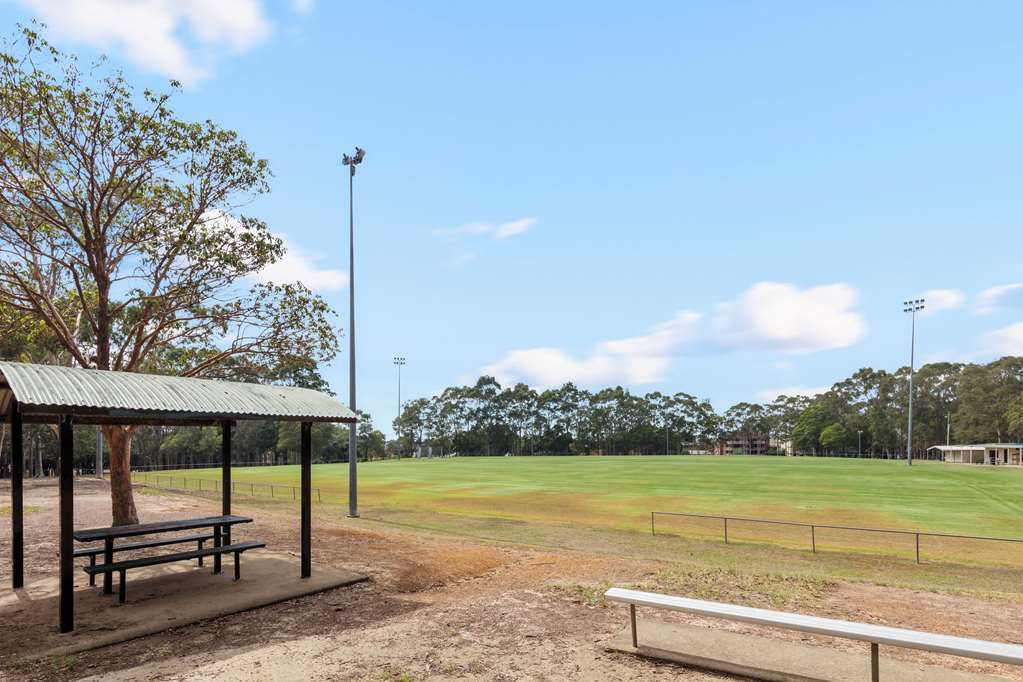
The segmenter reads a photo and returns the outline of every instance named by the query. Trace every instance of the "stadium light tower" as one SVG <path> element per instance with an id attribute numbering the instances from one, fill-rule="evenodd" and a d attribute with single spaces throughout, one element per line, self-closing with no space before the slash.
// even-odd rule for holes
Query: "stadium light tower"
<path id="1" fill-rule="evenodd" d="M 363 149 L 356 146 L 354 156 L 342 155 L 342 164 L 349 167 L 349 255 L 350 259 L 349 286 L 349 350 L 350 408 L 352 412 L 356 413 L 355 317 L 354 246 L 353 181 L 357 165 L 362 163 L 365 153 Z M 349 517 L 358 518 L 357 471 L 357 424 L 353 422 L 350 426 L 349 445 Z"/>
<path id="2" fill-rule="evenodd" d="M 912 318 L 911 329 L 911 360 L 909 372 L 908 428 L 907 437 L 907 465 L 912 466 L 912 450 L 913 400 L 913 379 L 915 359 L 915 317 L 917 312 L 924 309 L 924 298 L 904 301 L 904 312 L 910 313 Z"/>
<path id="3" fill-rule="evenodd" d="M 397 368 L 397 381 L 398 399 L 397 403 L 398 407 L 398 411 L 397 416 L 399 421 L 401 416 L 401 367 L 406 364 L 406 358 L 404 357 L 394 356 L 393 362 Z M 396 422 L 397 449 L 396 447 L 397 458 L 400 462 L 400 427 Z"/>

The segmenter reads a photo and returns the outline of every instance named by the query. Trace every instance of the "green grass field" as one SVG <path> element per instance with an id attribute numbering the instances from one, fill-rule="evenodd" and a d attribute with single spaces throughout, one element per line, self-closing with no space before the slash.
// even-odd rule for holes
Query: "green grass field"
<path id="1" fill-rule="evenodd" d="M 650 510 L 730 515 L 881 528 L 921 529 L 938 532 L 1023 537 L 1023 470 L 1007 467 L 986 467 L 920 462 L 911 467 L 897 461 L 816 458 L 687 456 L 683 457 L 524 457 L 386 461 L 360 464 L 360 505 L 367 515 L 399 510 L 624 529 L 646 529 Z M 347 469 L 345 464 L 314 465 L 313 486 L 320 489 L 323 501 L 340 503 L 347 499 Z M 234 468 L 234 480 L 239 483 L 299 485 L 298 466 Z M 219 480 L 220 469 L 159 472 L 164 479 L 169 475 L 193 479 Z"/>

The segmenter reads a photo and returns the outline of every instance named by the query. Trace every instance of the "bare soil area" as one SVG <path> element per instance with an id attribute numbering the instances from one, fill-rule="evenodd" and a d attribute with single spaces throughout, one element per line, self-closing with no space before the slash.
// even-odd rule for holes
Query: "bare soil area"
<path id="1" fill-rule="evenodd" d="M 0 621 L 0 679 L 28 680 L 100 679 L 104 680 L 293 679 L 413 680 L 432 679 L 538 680 L 651 679 L 719 680 L 727 677 L 606 652 L 603 645 L 627 624 L 627 610 L 605 605 L 599 596 L 608 585 L 644 586 L 686 595 L 1017 643 L 1023 630 L 1023 605 L 1017 600 L 979 594 L 956 594 L 757 572 L 756 566 L 735 570 L 621 557 L 606 553 L 551 549 L 466 539 L 345 518 L 339 507 L 318 506 L 314 508 L 313 558 L 316 563 L 342 566 L 371 576 L 369 582 L 206 622 L 66 658 L 30 660 L 33 628 L 12 629 Z M 52 484 L 30 483 L 25 503 L 36 510 L 26 515 L 27 579 L 56 574 L 57 522 L 56 489 Z M 261 539 L 276 551 L 298 551 L 298 510 L 295 504 L 236 499 L 233 511 L 256 518 L 244 535 Z M 136 497 L 144 520 L 218 514 L 220 499 L 140 489 Z M 101 481 L 76 481 L 76 527 L 109 525 L 109 492 Z M 643 610 L 640 617 L 673 620 L 794 640 L 812 640 L 825 647 L 859 651 L 863 645 Z M 885 651 L 892 656 L 1023 680 L 1019 670 L 987 663 L 905 651 Z M 0 582 L 9 584 L 10 519 L 0 513 Z M 56 613 L 38 613 L 35 628 L 54 628 Z"/>

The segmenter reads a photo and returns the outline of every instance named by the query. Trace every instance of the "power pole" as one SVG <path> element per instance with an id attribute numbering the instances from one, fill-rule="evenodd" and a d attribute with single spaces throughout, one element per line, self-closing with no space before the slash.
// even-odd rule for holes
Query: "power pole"
<path id="1" fill-rule="evenodd" d="M 95 454 L 96 470 L 95 474 L 97 479 L 102 479 L 104 470 L 103 463 L 103 436 L 101 427 L 97 425 L 96 428 L 96 449 Z"/>

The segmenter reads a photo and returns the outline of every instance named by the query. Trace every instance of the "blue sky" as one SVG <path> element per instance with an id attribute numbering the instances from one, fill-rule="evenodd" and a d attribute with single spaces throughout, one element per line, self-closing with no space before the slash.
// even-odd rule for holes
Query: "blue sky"
<path id="1" fill-rule="evenodd" d="M 179 114 L 235 128 L 274 169 L 272 192 L 247 209 L 287 239 L 292 255 L 272 276 L 301 278 L 346 312 L 346 179 L 338 157 L 360 144 L 368 154 L 356 178 L 359 404 L 387 427 L 396 409 L 394 355 L 404 355 L 403 397 L 424 396 L 487 371 L 539 387 L 572 379 L 588 387 L 623 384 L 637 391 L 685 391 L 711 399 L 716 407 L 825 387 L 865 365 L 892 369 L 907 362 L 909 325 L 901 300 L 924 294 L 933 306 L 918 324 L 918 359 L 984 361 L 1023 350 L 1021 85 L 1023 5 L 1016 3 L 513 3 L 396 3 L 127 0 L 5 0 L 0 7 L 5 26 L 34 17 L 49 23 L 51 40 L 86 57 L 103 50 L 139 86 L 161 87 L 172 76 L 186 83 L 175 104 Z M 338 395 L 346 397 L 346 353 L 327 372 Z"/>

